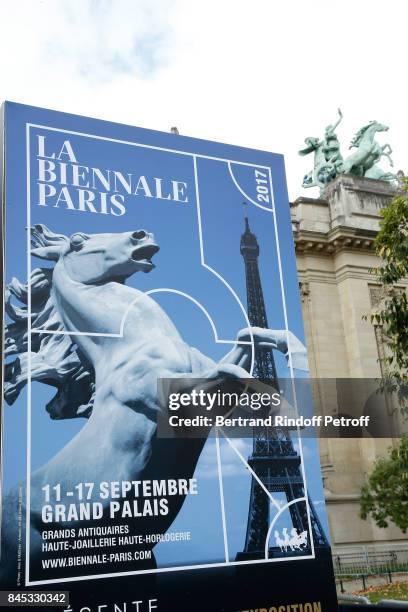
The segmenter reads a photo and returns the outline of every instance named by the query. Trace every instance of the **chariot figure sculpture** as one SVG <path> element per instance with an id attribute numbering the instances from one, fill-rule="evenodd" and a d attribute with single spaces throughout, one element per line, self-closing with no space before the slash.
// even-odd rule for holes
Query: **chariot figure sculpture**
<path id="1" fill-rule="evenodd" d="M 42 486 L 63 482 L 65 491 L 72 491 L 78 482 L 124 481 L 192 477 L 205 439 L 186 440 L 158 440 L 155 435 L 157 413 L 164 408 L 159 400 L 157 380 L 161 378 L 205 378 L 212 382 L 220 377 L 249 378 L 253 346 L 260 346 L 292 354 L 292 362 L 305 362 L 305 347 L 292 333 L 259 328 L 241 329 L 231 351 L 217 363 L 186 343 L 167 314 L 149 295 L 125 284 L 128 278 L 138 272 L 151 273 L 155 266 L 152 261 L 159 248 L 152 233 L 142 229 L 132 232 L 95 234 L 75 233 L 70 237 L 55 233 L 40 223 L 31 228 L 32 256 L 54 263 L 53 267 L 35 268 L 27 285 L 13 278 L 7 287 L 6 310 L 12 322 L 6 326 L 6 356 L 15 358 L 5 366 L 5 399 L 12 405 L 29 379 L 56 387 L 57 392 L 46 408 L 52 419 L 87 418 L 84 426 L 52 459 L 31 474 L 30 533 L 31 554 L 35 557 L 41 550 L 40 530 L 45 528 L 41 520 Z M 4 503 L 2 562 L 7 574 L 7 558 L 13 561 L 18 540 L 15 517 L 19 494 L 17 488 L 9 493 Z M 176 495 L 167 515 L 154 517 L 154 523 L 147 521 L 138 527 L 140 533 L 145 529 L 155 533 L 165 533 L 176 517 L 185 498 Z M 32 331 L 30 338 L 27 332 L 29 316 Z M 69 499 L 62 496 L 61 503 L 69 503 Z M 13 301 L 18 300 L 23 306 L 14 306 Z M 31 302 L 31 316 L 26 305 Z"/>
<path id="2" fill-rule="evenodd" d="M 340 109 L 338 109 L 339 118 L 334 124 L 326 127 L 323 140 L 313 137 L 307 137 L 305 141 L 307 147 L 299 151 L 299 155 L 305 156 L 314 151 L 314 169 L 304 176 L 302 187 L 306 188 L 318 186 L 322 192 L 329 183 L 340 174 L 348 174 L 387 181 L 395 184 L 396 178 L 394 173 L 383 170 L 377 164 L 382 157 L 386 157 L 392 168 L 393 164 L 391 157 L 392 150 L 389 144 L 380 145 L 375 139 L 376 132 L 388 131 L 388 127 L 376 121 L 371 121 L 357 132 L 353 138 L 349 148 L 357 148 L 355 152 L 344 158 L 341 153 L 339 140 L 335 132 L 343 117 Z"/>
<path id="3" fill-rule="evenodd" d="M 343 116 L 341 110 L 338 109 L 339 118 L 334 124 L 326 126 L 324 138 L 320 141 L 317 137 L 308 137 L 304 140 L 308 147 L 299 151 L 300 155 L 304 156 L 315 151 L 314 162 L 314 169 L 305 176 L 303 180 L 303 187 L 307 188 L 317 186 L 322 190 L 338 173 L 343 159 L 340 150 L 340 144 L 337 135 L 335 131 L 341 121 Z"/>
<path id="4" fill-rule="evenodd" d="M 329 124 L 325 129 L 325 133 L 323 147 L 323 152 L 325 156 L 326 161 L 332 163 L 336 168 L 341 166 L 341 162 L 344 161 L 340 151 L 340 143 L 337 135 L 335 131 L 341 122 L 343 117 L 343 115 L 340 108 L 338 108 L 338 114 L 339 116 L 337 120 L 333 125 Z"/>

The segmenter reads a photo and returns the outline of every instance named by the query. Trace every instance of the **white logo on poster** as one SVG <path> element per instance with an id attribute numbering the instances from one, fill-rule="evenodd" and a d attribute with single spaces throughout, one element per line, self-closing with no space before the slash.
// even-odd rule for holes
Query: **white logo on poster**
<path id="1" fill-rule="evenodd" d="M 296 528 L 292 528 L 291 532 L 291 536 L 289 536 L 286 526 L 282 531 L 282 537 L 276 529 L 274 533 L 276 545 L 280 547 L 281 551 L 287 552 L 288 548 L 292 551 L 296 550 L 294 549 L 301 550 L 307 547 L 307 543 L 308 537 L 307 531 L 304 531 L 299 535 Z"/>

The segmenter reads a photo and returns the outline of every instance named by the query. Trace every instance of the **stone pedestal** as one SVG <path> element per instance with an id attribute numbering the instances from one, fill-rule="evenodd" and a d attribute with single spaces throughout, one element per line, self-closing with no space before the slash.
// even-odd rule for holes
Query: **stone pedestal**
<path id="1" fill-rule="evenodd" d="M 311 376 L 318 379 L 333 379 L 322 384 L 316 383 L 314 391 L 317 411 L 324 414 L 328 405 L 332 411 L 338 396 L 338 387 L 334 379 L 347 378 L 373 379 L 381 377 L 382 373 L 379 357 L 384 349 L 380 328 L 375 330 L 369 321 L 365 321 L 363 317 L 371 312 L 378 302 L 378 284 L 369 269 L 380 264 L 373 249 L 380 222 L 379 210 L 389 203 L 395 193 L 388 183 L 371 179 L 359 178 L 349 175 L 341 175 L 329 184 L 320 198 L 298 198 L 291 206 L 293 228 Z M 404 426 L 399 414 L 391 408 L 384 416 L 391 438 L 335 439 L 321 440 L 321 458 L 331 533 L 332 545 L 338 547 L 354 544 L 370 544 L 381 541 L 386 542 L 404 541 L 407 537 L 395 527 L 379 530 L 373 521 L 362 521 L 359 517 L 359 493 L 365 474 L 371 471 L 375 458 L 386 453 L 388 449 L 401 434 Z M 362 406 L 357 397 L 354 406 Z"/>

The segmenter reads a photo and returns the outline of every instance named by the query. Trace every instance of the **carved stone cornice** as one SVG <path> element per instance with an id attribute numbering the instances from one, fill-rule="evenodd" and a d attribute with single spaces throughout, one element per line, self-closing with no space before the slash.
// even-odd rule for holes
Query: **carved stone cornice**
<path id="1" fill-rule="evenodd" d="M 373 251 L 375 237 L 379 230 L 381 218 L 380 210 L 387 206 L 396 192 L 395 188 L 383 181 L 358 177 L 350 175 L 340 175 L 330 183 L 319 198 L 300 197 L 291 204 L 291 212 L 293 232 L 297 254 L 309 252 L 331 255 L 342 250 Z"/>
<path id="2" fill-rule="evenodd" d="M 301 230 L 295 227 L 293 233 L 295 244 L 297 254 L 313 252 L 314 254 L 331 255 L 343 250 L 374 251 L 374 243 L 377 232 L 367 230 L 361 231 L 348 228 L 337 227 L 326 233 L 320 232 Z"/>

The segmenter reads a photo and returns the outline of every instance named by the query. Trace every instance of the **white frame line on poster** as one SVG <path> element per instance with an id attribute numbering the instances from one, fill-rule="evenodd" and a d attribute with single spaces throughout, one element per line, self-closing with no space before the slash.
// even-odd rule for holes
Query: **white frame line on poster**
<path id="1" fill-rule="evenodd" d="M 290 347 L 289 336 L 289 329 L 286 302 L 286 297 L 284 287 L 279 238 L 277 227 L 276 213 L 275 211 L 273 190 L 271 169 L 268 167 L 270 190 L 273 203 L 274 226 L 279 273 L 281 287 L 281 293 L 287 341 L 287 346 Z M 315 553 L 313 535 L 310 512 L 308 490 L 307 482 L 304 463 L 303 449 L 302 440 L 299 427 L 297 427 L 299 447 L 301 462 L 301 470 L 304 487 L 304 496 L 306 500 L 306 510 L 308 519 L 309 535 L 312 553 L 312 557 L 315 558 Z M 294 404 L 297 414 L 299 414 L 297 400 L 295 380 L 293 369 L 292 353 L 288 349 L 288 358 L 291 377 L 291 382 Z M 288 508 L 290 502 L 287 505 Z"/>
<path id="2" fill-rule="evenodd" d="M 31 249 L 29 228 L 31 227 L 31 185 L 30 162 L 30 128 L 34 128 L 63 133 L 126 145 L 172 153 L 191 157 L 193 161 L 196 195 L 196 203 L 201 261 L 201 265 L 217 277 L 227 288 L 236 300 L 242 311 L 249 327 L 250 325 L 246 311 L 236 293 L 223 277 L 205 262 L 199 197 L 197 163 L 197 158 L 225 162 L 231 170 L 230 163 L 268 170 L 270 194 L 272 199 L 272 209 L 266 209 L 273 214 L 279 274 L 281 287 L 281 295 L 286 333 L 289 341 L 288 322 L 275 210 L 271 171 L 270 167 L 259 164 L 238 161 L 139 143 L 31 123 L 26 123 L 27 223 L 27 275 L 28 297 L 27 301 L 29 330 L 27 342 L 28 356 L 27 399 L 27 436 L 26 495 L 26 537 L 25 586 L 99 579 L 103 578 L 174 571 L 190 570 L 224 566 L 292 561 L 315 558 L 309 505 L 306 501 L 310 538 L 312 546 L 312 555 L 307 555 L 269 559 L 261 559 L 235 562 L 229 559 L 222 478 L 221 457 L 218 433 L 216 437 L 216 446 L 224 543 L 225 562 L 162 568 L 124 572 L 120 572 L 32 581 L 29 580 L 30 561 L 30 500 L 31 478 L 31 402 L 32 398 L 31 389 L 31 334 L 36 332 L 32 330 L 30 318 L 31 310 Z M 308 501 L 307 482 L 304 468 L 302 442 L 299 428 L 297 428 L 305 496 Z M 292 385 L 294 403 L 297 411 L 297 402 L 291 353 L 289 351 L 289 366 Z M 253 368 L 254 352 L 252 351 L 251 373 Z M 97 333 L 82 332 L 87 335 L 101 335 Z M 235 344 L 237 340 L 221 342 Z"/>

